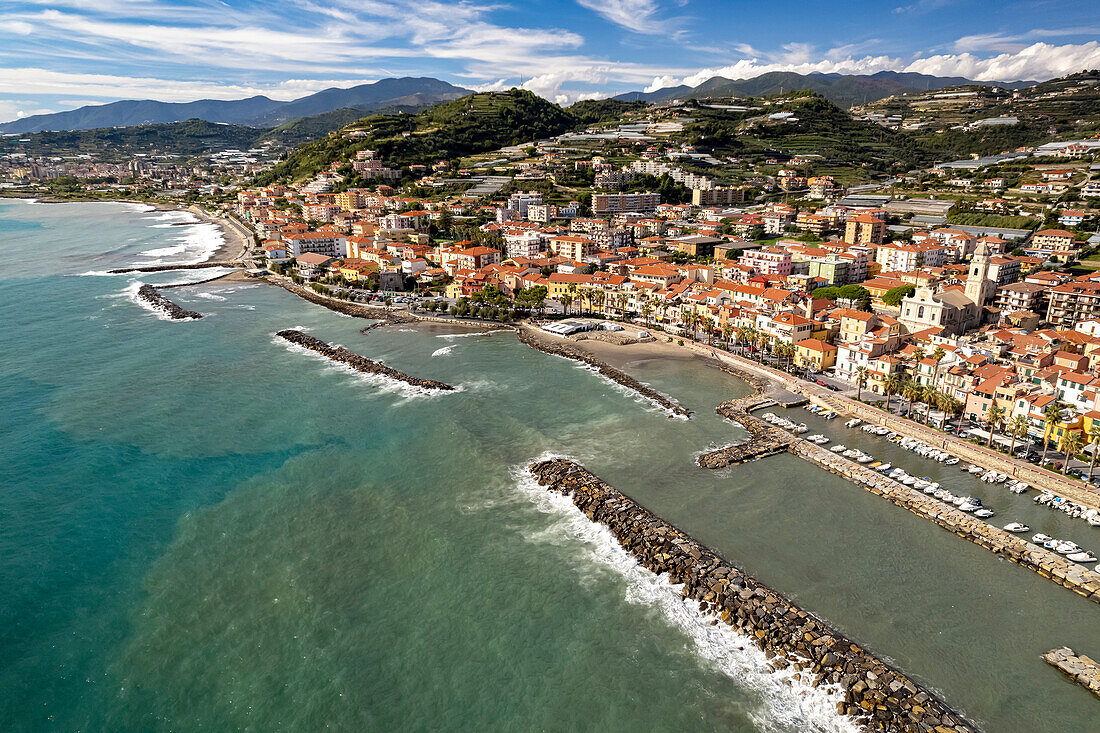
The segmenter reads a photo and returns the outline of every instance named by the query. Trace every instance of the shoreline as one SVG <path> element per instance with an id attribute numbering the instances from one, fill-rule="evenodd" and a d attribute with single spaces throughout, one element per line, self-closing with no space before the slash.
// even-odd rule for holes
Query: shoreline
<path id="1" fill-rule="evenodd" d="M 189 224 L 207 223 L 216 225 L 220 228 L 223 241 L 205 261 L 243 261 L 245 255 L 251 247 L 252 234 L 239 223 L 228 216 L 222 216 L 209 211 L 196 204 L 171 203 L 121 198 L 61 198 L 49 195 L 41 196 L 31 194 L 19 195 L 10 192 L 0 191 L 0 199 L 8 199 L 30 201 L 43 204 L 113 203 L 148 206 L 154 211 L 169 212 L 188 212 L 200 220 Z M 180 263 L 193 265 L 199 263 Z"/>
<path id="2" fill-rule="evenodd" d="M 837 691 L 837 713 L 851 718 L 866 729 L 935 730 L 947 733 L 975 731 L 974 727 L 935 695 L 832 628 L 828 623 L 797 605 L 586 470 L 580 463 L 565 459 L 551 459 L 534 463 L 528 468 L 541 486 L 565 496 L 591 521 L 610 529 L 619 545 L 647 570 L 683 586 L 679 594 L 686 604 L 697 602 L 699 613 L 736 630 L 771 657 L 776 668 L 792 666 L 810 686 L 833 685 Z"/>

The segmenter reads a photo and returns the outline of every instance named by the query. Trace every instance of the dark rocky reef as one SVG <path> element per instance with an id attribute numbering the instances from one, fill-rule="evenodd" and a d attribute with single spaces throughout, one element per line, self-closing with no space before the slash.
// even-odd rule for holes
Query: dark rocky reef
<path id="1" fill-rule="evenodd" d="M 138 297 L 164 312 L 173 320 L 192 320 L 202 318 L 202 313 L 187 310 L 165 297 L 153 285 L 145 284 L 138 290 Z"/>
<path id="2" fill-rule="evenodd" d="M 362 373 L 376 374 L 400 381 L 422 389 L 451 391 L 455 389 L 453 386 L 439 381 L 414 377 L 354 353 L 341 347 L 334 347 L 323 341 L 297 330 L 289 329 L 277 332 L 277 336 L 289 342 L 321 354 L 331 360 L 343 363 Z"/>
<path id="3" fill-rule="evenodd" d="M 724 560 L 691 537 L 657 517 L 571 460 L 553 459 L 533 464 L 529 469 L 541 485 L 571 498 L 575 506 L 593 521 L 608 526 L 621 546 L 652 573 L 668 575 L 670 583 L 683 584 L 682 597 L 698 603 L 701 612 L 740 631 L 767 654 L 774 669 L 791 667 L 811 685 L 833 684 L 839 691 L 838 713 L 853 717 L 869 729 L 910 733 L 969 733 L 976 730 L 942 701 L 808 612 Z"/>

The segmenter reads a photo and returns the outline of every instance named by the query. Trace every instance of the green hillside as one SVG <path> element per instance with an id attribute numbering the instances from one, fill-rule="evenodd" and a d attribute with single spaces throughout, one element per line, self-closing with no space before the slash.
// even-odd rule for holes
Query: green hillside
<path id="1" fill-rule="evenodd" d="M 263 185 L 279 180 L 290 181 L 312 176 L 335 161 L 349 159 L 359 149 L 373 149 L 388 165 L 401 166 L 480 153 L 559 134 L 578 124 L 569 112 L 527 91 L 514 89 L 506 92 L 478 93 L 447 102 L 415 114 L 381 114 L 365 117 L 324 137 L 301 146 L 271 170 L 257 176 L 256 184 Z"/>
<path id="2" fill-rule="evenodd" d="M 263 131 L 247 126 L 214 123 L 193 119 L 181 122 L 86 130 L 46 132 L 0 137 L 0 153 L 21 152 L 31 156 L 70 156 L 89 153 L 101 161 L 126 161 L 135 153 L 175 155 L 186 158 L 232 148 L 245 149 L 251 147 Z"/>
<path id="3" fill-rule="evenodd" d="M 702 148 L 708 148 L 717 156 L 732 156 L 755 162 L 775 156 L 821 155 L 818 173 L 842 174 L 844 169 L 861 171 L 860 178 L 866 173 L 904 170 L 920 163 L 922 155 L 905 136 L 871 123 L 857 120 L 819 94 L 807 91 L 784 95 L 781 104 L 767 104 L 776 100 L 750 99 L 744 105 L 763 109 L 731 111 L 699 106 L 690 109 L 690 115 L 696 121 L 684 129 L 689 141 Z M 782 113 L 789 113 L 790 117 L 772 117 Z"/>
<path id="4" fill-rule="evenodd" d="M 1100 132 L 1100 73 L 1092 70 L 1045 82 L 1018 91 L 970 85 L 948 88 L 926 93 L 901 95 L 878 101 L 855 110 L 858 115 L 878 114 L 891 116 L 901 131 L 921 153 L 940 159 L 964 158 L 971 154 L 987 155 L 1009 151 L 1021 146 L 1032 146 L 1057 139 L 1092 136 Z M 994 118 L 1016 118 L 1017 124 L 985 125 L 979 123 Z"/>

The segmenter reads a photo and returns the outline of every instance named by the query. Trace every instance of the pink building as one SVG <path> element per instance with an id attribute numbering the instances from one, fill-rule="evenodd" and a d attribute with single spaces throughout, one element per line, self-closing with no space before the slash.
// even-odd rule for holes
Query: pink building
<path id="1" fill-rule="evenodd" d="M 777 248 L 764 248 L 764 249 L 744 251 L 739 260 L 739 264 L 754 267 L 761 275 L 775 275 L 785 278 L 791 274 L 792 268 L 792 256 L 788 251 Z"/>

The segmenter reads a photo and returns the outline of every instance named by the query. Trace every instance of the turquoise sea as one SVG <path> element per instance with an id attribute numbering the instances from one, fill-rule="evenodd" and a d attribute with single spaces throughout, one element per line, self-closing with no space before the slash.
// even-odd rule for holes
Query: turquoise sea
<path id="1" fill-rule="evenodd" d="M 0 589 L 0 731 L 257 730 L 623 730 L 848 731 L 829 694 L 768 671 L 760 654 L 735 635 L 702 622 L 670 587 L 638 569 L 603 531 L 527 479 L 522 467 L 547 454 L 570 456 L 936 690 L 988 731 L 1096 731 L 1098 702 L 1037 659 L 1060 644 L 1100 654 L 1097 606 L 793 457 L 781 456 L 717 473 L 694 468 L 693 453 L 740 438 L 741 430 L 712 414 L 715 403 L 746 392 L 746 386 L 696 361 L 623 356 L 624 368 L 697 412 L 693 421 L 677 420 L 588 370 L 520 345 L 510 332 L 475 335 L 441 326 L 387 327 L 360 334 L 363 325 L 267 285 L 213 283 L 167 291 L 172 300 L 206 315 L 201 321 L 166 322 L 131 299 L 140 282 L 168 283 L 209 278 L 210 271 L 105 276 L 112 267 L 208 257 L 217 236 L 209 225 L 176 226 L 188 217 L 127 204 L 40 204 L 0 199 Z M 272 337 L 292 326 L 407 372 L 459 385 L 458 392 L 429 396 L 346 371 Z"/>

